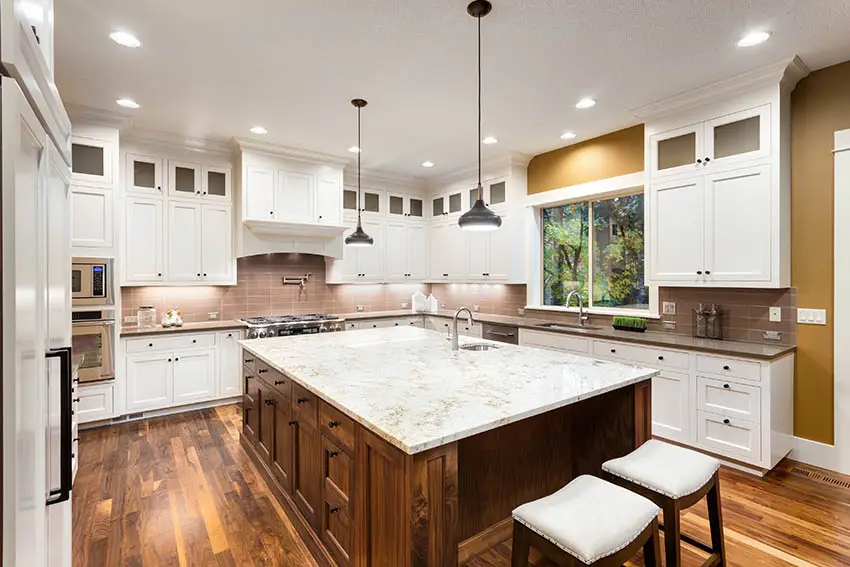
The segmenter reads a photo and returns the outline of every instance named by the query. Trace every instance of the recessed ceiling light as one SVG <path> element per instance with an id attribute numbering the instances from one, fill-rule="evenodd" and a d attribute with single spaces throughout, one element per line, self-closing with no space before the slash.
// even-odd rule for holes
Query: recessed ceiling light
<path id="1" fill-rule="evenodd" d="M 123 98 L 116 100 L 117 104 L 123 107 L 133 109 L 137 109 L 141 106 L 133 100 L 128 98 Z"/>
<path id="2" fill-rule="evenodd" d="M 266 129 L 264 127 L 260 126 L 255 126 L 251 128 L 250 127 L 250 132 L 254 134 L 260 135 L 264 135 L 268 133 Z"/>
<path id="3" fill-rule="evenodd" d="M 495 144 L 498 142 L 497 138 L 496 138 L 492 136 L 486 136 L 482 141 L 483 144 L 490 145 Z"/>
<path id="4" fill-rule="evenodd" d="M 349 148 L 348 151 L 352 153 L 360 153 L 361 151 L 361 149 L 357 146 L 353 146 Z"/>
<path id="5" fill-rule="evenodd" d="M 592 107 L 596 105 L 596 101 L 591 98 L 583 98 L 576 104 L 576 108 L 581 109 L 587 109 Z"/>
<path id="6" fill-rule="evenodd" d="M 769 32 L 763 31 L 759 31 L 757 32 L 753 32 L 746 35 L 737 42 L 737 47 L 749 47 L 757 45 L 763 43 L 769 39 L 771 35 Z"/>
<path id="7" fill-rule="evenodd" d="M 132 34 L 124 31 L 114 31 L 109 36 L 112 40 L 120 45 L 127 47 L 133 48 L 137 48 L 141 46 L 141 42 Z"/>
<path id="8" fill-rule="evenodd" d="M 575 133 L 570 131 L 571 132 L 565 132 L 565 133 L 561 135 L 561 139 L 565 140 L 569 140 L 574 139 L 578 136 Z"/>
<path id="9" fill-rule="evenodd" d="M 429 161 L 426 161 L 422 163 L 422 167 L 429 168 L 435 167 L 433 166 L 435 165 L 433 162 Z"/>

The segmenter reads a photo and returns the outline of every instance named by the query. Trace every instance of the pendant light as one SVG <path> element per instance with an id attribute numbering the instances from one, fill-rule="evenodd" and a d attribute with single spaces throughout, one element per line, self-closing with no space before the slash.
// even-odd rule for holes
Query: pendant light
<path id="1" fill-rule="evenodd" d="M 482 89 L 481 82 L 481 19 L 492 11 L 492 4 L 487 0 L 475 0 L 467 6 L 467 13 L 478 20 L 478 146 L 478 174 L 477 197 L 471 209 L 460 217 L 458 223 L 461 229 L 469 231 L 490 231 L 498 229 L 502 223 L 501 217 L 488 208 L 483 201 L 483 187 L 481 181 L 481 100 Z"/>
<path id="2" fill-rule="evenodd" d="M 374 245 L 374 239 L 363 231 L 361 220 L 361 160 L 362 150 L 358 150 L 357 155 L 357 226 L 354 232 L 345 238 L 345 245 L 353 247 L 368 247 Z M 362 99 L 352 99 L 351 104 L 357 108 L 358 118 L 358 128 L 357 149 L 362 148 L 361 143 L 361 109 L 367 105 L 367 101 Z"/>

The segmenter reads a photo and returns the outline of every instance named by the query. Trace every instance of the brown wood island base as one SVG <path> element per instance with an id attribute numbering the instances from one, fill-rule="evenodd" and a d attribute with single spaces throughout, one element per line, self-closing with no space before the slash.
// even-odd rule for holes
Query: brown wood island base
<path id="1" fill-rule="evenodd" d="M 320 565 L 346 567 L 451 567 L 511 537 L 511 512 L 518 504 L 549 495 L 580 474 L 599 474 L 603 461 L 629 453 L 649 438 L 651 427 L 651 379 L 413 455 L 407 454 L 360 425 L 340 411 L 246 352 L 244 370 L 245 388 L 242 443 Z"/>

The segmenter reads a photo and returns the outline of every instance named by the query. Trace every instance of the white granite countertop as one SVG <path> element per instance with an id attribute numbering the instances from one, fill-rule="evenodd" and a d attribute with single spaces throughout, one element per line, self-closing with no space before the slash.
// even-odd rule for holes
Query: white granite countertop
<path id="1" fill-rule="evenodd" d="M 240 341 L 244 348 L 293 380 L 340 409 L 369 430 L 409 454 L 414 454 L 648 379 L 657 374 L 657 370 L 553 352 L 498 343 L 499 349 L 485 352 L 452 351 L 443 333 L 416 328 L 403 327 Z M 488 341 L 460 336 L 460 344 Z"/>

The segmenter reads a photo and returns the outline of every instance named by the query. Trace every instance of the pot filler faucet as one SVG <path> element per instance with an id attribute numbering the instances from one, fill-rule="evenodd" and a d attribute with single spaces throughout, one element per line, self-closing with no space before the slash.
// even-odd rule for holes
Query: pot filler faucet
<path id="1" fill-rule="evenodd" d="M 586 324 L 589 318 L 585 314 L 583 304 L 583 298 L 578 290 L 572 290 L 568 295 L 565 303 L 565 307 L 569 308 L 571 300 L 574 295 L 578 297 L 579 313 L 579 323 L 582 327 Z"/>
<path id="2" fill-rule="evenodd" d="M 467 321 L 470 327 L 474 325 L 474 321 L 472 313 L 467 307 L 460 307 L 455 313 L 453 317 L 451 344 L 452 351 L 459 351 L 458 336 L 458 318 L 461 313 L 465 311 L 467 314 Z"/>

